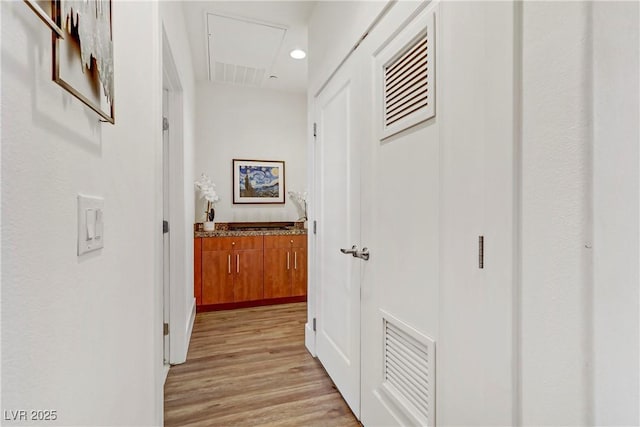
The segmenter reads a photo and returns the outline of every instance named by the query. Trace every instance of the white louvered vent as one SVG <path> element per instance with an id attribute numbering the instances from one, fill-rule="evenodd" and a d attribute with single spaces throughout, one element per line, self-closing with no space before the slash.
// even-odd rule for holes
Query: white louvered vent
<path id="1" fill-rule="evenodd" d="M 263 68 L 256 68 L 230 64 L 226 64 L 216 61 L 215 64 L 213 80 L 219 82 L 229 83 L 238 85 L 251 86 L 260 86 L 264 81 L 266 70 Z"/>
<path id="2" fill-rule="evenodd" d="M 435 12 L 431 10 L 425 10 L 415 20 L 383 47 L 377 55 L 381 93 L 380 97 L 381 111 L 381 131 L 380 140 L 388 137 L 435 116 Z"/>
<path id="3" fill-rule="evenodd" d="M 428 92 L 428 65 L 429 61 L 427 47 L 428 41 L 425 33 L 397 59 L 385 67 L 384 78 L 384 118 L 386 127 L 414 113 L 420 109 L 428 105 L 430 96 Z"/>
<path id="4" fill-rule="evenodd" d="M 418 333 L 400 322 L 384 317 L 384 354 L 383 365 L 384 369 L 383 386 L 388 396 L 394 400 L 397 406 L 403 409 L 404 415 L 410 417 L 419 425 L 430 426 L 434 425 L 434 415 L 435 405 L 434 394 L 435 374 L 434 370 L 435 350 L 434 342 L 427 337 Z"/>

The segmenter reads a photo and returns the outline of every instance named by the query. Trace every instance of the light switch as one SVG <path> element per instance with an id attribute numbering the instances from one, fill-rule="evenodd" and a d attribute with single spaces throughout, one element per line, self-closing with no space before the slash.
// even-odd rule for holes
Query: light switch
<path id="1" fill-rule="evenodd" d="M 104 199 L 99 197 L 94 197 L 78 195 L 78 255 L 95 250 L 99 249 L 103 247 L 103 234 L 104 226 L 103 221 Z"/>
<path id="2" fill-rule="evenodd" d="M 102 240 L 103 228 L 103 210 L 101 209 L 96 209 L 95 215 L 96 213 L 95 232 L 95 239 L 96 241 L 100 241 Z"/>
<path id="3" fill-rule="evenodd" d="M 86 240 L 88 241 L 94 239 L 95 235 L 96 213 L 96 209 L 85 209 L 86 217 Z"/>

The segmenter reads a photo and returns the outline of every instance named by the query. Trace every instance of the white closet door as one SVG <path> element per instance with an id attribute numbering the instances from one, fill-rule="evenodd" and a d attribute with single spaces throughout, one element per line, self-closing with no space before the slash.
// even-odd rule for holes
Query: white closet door
<path id="1" fill-rule="evenodd" d="M 514 336 L 514 222 L 514 106 L 514 4 L 507 2 L 431 2 L 427 3 L 397 2 L 359 47 L 367 54 L 370 72 L 362 75 L 369 89 L 371 124 L 364 138 L 362 193 L 363 243 L 370 247 L 371 257 L 362 269 L 362 369 L 361 420 L 365 426 L 423 425 L 511 425 L 517 422 L 517 393 L 514 373 L 518 370 Z M 484 236 L 484 263 L 480 264 L 479 236 Z M 426 76 L 421 74 L 420 58 L 427 58 Z"/>
<path id="2" fill-rule="evenodd" d="M 317 97 L 315 103 L 315 112 L 317 131 L 315 146 L 317 205 L 316 212 L 317 224 L 317 298 L 316 351 L 319 359 L 355 415 L 359 417 L 360 405 L 360 261 L 349 254 L 343 254 L 339 249 L 349 249 L 360 244 L 360 164 L 357 133 L 358 119 L 356 113 L 359 100 L 354 75 L 353 60 L 348 60 Z"/>
<path id="3" fill-rule="evenodd" d="M 440 246 L 440 159 L 439 126 L 435 101 L 435 41 L 436 5 L 399 2 L 362 47 L 368 50 L 368 62 L 371 72 L 366 78 L 369 91 L 371 117 L 368 135 L 363 180 L 370 183 L 363 192 L 363 239 L 371 249 L 371 258 L 364 266 L 362 302 L 362 421 L 365 426 L 435 425 L 435 341 L 438 328 L 438 305 Z M 412 15 L 413 19 L 398 29 L 397 24 Z"/>

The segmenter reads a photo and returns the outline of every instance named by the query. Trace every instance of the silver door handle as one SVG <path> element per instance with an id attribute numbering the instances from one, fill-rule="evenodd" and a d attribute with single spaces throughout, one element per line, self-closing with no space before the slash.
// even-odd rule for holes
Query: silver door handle
<path id="1" fill-rule="evenodd" d="M 240 267 L 239 254 L 236 254 L 236 273 L 239 273 Z"/>
<path id="2" fill-rule="evenodd" d="M 290 252 L 287 252 L 287 270 L 291 269 L 290 268 Z"/>
<path id="3" fill-rule="evenodd" d="M 294 254 L 294 269 L 297 269 L 297 251 L 295 251 Z"/>
<path id="4" fill-rule="evenodd" d="M 228 257 L 228 274 L 231 274 L 231 254 L 229 254 Z"/>
<path id="5" fill-rule="evenodd" d="M 361 250 L 363 251 L 356 251 L 353 255 L 353 257 L 360 258 L 366 261 L 369 260 L 370 254 L 367 247 L 366 249 L 366 247 Z"/>
<path id="6" fill-rule="evenodd" d="M 345 249 L 343 248 L 339 250 L 344 254 L 352 254 L 355 258 L 355 254 L 358 252 L 357 247 L 356 245 L 353 245 L 351 249 Z"/>

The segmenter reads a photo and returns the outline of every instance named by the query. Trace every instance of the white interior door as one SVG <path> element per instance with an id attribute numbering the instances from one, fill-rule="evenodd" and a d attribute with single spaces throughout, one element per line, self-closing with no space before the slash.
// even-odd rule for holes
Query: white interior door
<path id="1" fill-rule="evenodd" d="M 165 331 L 163 341 L 163 358 L 165 366 L 170 363 L 170 339 L 168 329 L 164 325 L 169 325 L 170 307 L 170 235 L 168 229 L 163 229 L 163 329 Z M 169 217 L 170 196 L 169 191 L 169 134 L 168 127 L 164 125 L 168 123 L 168 114 L 169 93 L 167 89 L 163 89 L 163 178 L 162 182 L 163 190 L 163 217 L 164 221 L 168 221 Z"/>
<path id="2" fill-rule="evenodd" d="M 362 76 L 366 81 L 371 108 L 371 125 L 364 137 L 367 142 L 363 168 L 363 182 L 371 183 L 363 188 L 363 239 L 371 249 L 371 260 L 363 266 L 362 303 L 362 421 L 365 426 L 435 425 L 435 342 L 438 334 L 440 237 L 440 149 L 438 116 L 434 116 L 435 39 L 434 34 L 435 8 L 433 3 L 425 9 L 425 3 L 399 2 L 362 45 L 372 72 Z M 398 22 L 404 22 L 413 14 L 413 19 L 398 29 Z"/>
<path id="3" fill-rule="evenodd" d="M 358 98 L 354 80 L 354 69 L 350 58 L 315 99 L 315 111 L 317 130 L 315 149 L 317 198 L 316 203 L 317 234 L 316 239 L 317 263 L 316 354 L 355 415 L 359 418 L 360 408 L 360 276 L 361 260 L 340 251 L 360 244 L 360 173 L 358 143 L 356 129 L 357 119 L 356 115 Z"/>
<path id="4" fill-rule="evenodd" d="M 514 5 L 507 2 L 402 2 L 395 2 L 315 100 L 318 134 L 315 147 L 317 242 L 317 316 L 316 353 L 353 411 L 366 427 L 405 425 L 503 425 L 518 424 L 517 351 L 514 298 L 518 296 L 514 286 L 514 124 Z M 370 247 L 370 258 L 367 262 L 338 252 L 353 245 Z"/>
<path id="5" fill-rule="evenodd" d="M 517 370 L 513 339 L 513 183 L 514 87 L 513 4 L 506 2 L 397 2 L 360 46 L 371 71 L 360 76 L 370 90 L 365 97 L 371 106 L 371 126 L 365 130 L 363 159 L 362 218 L 362 239 L 371 249 L 371 260 L 362 266 L 362 373 L 361 420 L 366 427 L 402 425 L 509 425 L 517 423 L 517 387 L 512 374 Z M 420 54 L 426 52 L 426 81 L 420 76 Z M 423 105 L 431 106 L 413 121 L 408 118 Z M 408 127 L 399 126 L 406 112 Z M 484 250 L 479 249 L 479 236 L 483 236 Z"/>

